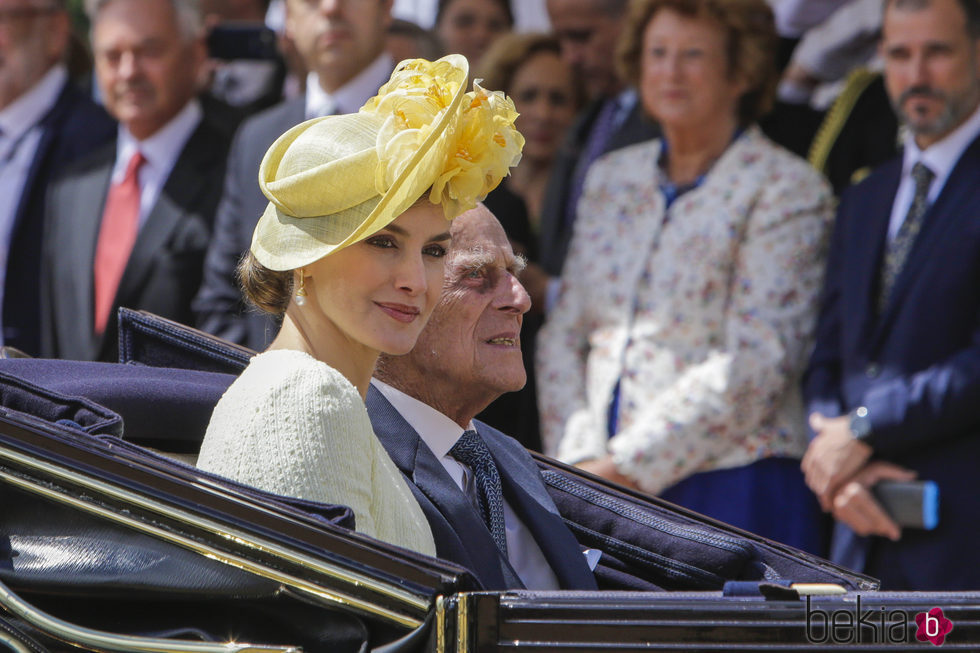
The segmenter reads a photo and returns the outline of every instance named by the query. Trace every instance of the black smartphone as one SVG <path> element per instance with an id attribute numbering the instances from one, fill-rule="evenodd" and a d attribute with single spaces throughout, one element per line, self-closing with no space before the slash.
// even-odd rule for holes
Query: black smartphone
<path id="1" fill-rule="evenodd" d="M 210 58 L 229 61 L 234 60 L 269 60 L 279 58 L 276 33 L 272 30 L 260 24 L 227 22 L 219 24 L 212 28 L 207 37 L 207 45 Z"/>
<path id="2" fill-rule="evenodd" d="M 898 481 L 884 480 L 872 487 L 872 494 L 899 526 L 932 530 L 939 524 L 939 489 L 934 481 Z"/>

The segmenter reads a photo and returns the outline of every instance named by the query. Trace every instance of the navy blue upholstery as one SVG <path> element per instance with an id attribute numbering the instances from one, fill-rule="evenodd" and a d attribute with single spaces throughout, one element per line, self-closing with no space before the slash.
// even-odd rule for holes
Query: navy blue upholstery
<path id="1" fill-rule="evenodd" d="M 214 406 L 235 377 L 230 374 L 104 363 L 42 359 L 2 359 L 0 363 L 0 372 L 63 395 L 83 398 L 122 416 L 123 427 L 121 434 L 127 441 L 176 453 L 197 453 Z"/>
<path id="2" fill-rule="evenodd" d="M 17 374 L 7 374 L 0 370 L 0 408 L 6 414 L 14 413 L 31 421 L 36 420 L 57 424 L 85 432 L 90 435 L 103 434 L 119 436 L 123 430 L 123 422 L 118 414 L 76 393 L 63 393 L 47 386 L 42 379 L 34 381 L 29 377 L 25 378 Z M 2 360 L 0 363 L 7 363 L 12 361 Z"/>

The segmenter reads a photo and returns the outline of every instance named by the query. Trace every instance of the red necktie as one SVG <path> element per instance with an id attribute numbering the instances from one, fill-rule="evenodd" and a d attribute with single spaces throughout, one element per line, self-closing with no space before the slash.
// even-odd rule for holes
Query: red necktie
<path id="1" fill-rule="evenodd" d="M 103 215 L 96 250 L 94 267 L 95 315 L 94 327 L 97 335 L 104 332 L 121 278 L 138 233 L 140 206 L 140 193 L 138 170 L 146 160 L 138 150 L 129 161 L 123 180 L 109 189 Z"/>

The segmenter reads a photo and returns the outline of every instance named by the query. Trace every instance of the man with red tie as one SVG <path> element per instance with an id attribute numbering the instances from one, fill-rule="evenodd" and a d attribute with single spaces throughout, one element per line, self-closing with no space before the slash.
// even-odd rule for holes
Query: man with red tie
<path id="1" fill-rule="evenodd" d="M 119 121 L 117 137 L 112 144 L 71 166 L 52 186 L 47 209 L 48 219 L 42 266 L 42 353 L 47 356 L 87 360 L 113 360 L 117 355 L 115 314 L 119 306 L 148 310 L 182 322 L 191 322 L 190 302 L 200 284 L 203 261 L 219 196 L 229 142 L 221 128 L 208 122 L 196 98 L 201 67 L 207 55 L 197 5 L 189 0 L 101 0 L 94 11 L 92 37 L 96 79 L 108 112 Z"/>

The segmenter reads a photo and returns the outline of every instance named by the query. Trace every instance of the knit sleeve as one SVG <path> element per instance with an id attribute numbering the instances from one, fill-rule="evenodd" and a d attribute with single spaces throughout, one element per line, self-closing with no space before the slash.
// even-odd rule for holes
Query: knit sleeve
<path id="1" fill-rule="evenodd" d="M 357 531 L 395 544 L 433 555 L 434 546 L 426 520 L 403 480 L 374 435 L 363 401 L 351 384 L 338 371 L 296 352 L 277 352 L 275 359 L 266 353 L 256 358 L 216 405 L 198 460 L 198 467 L 276 494 L 350 506 L 355 515 Z"/>

